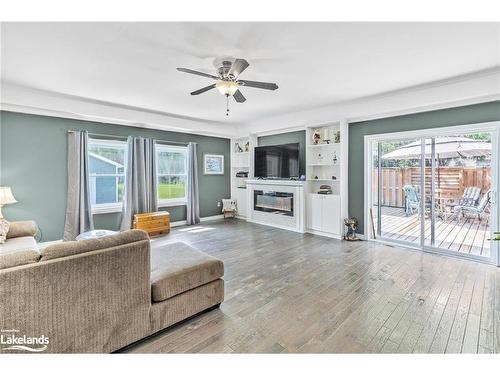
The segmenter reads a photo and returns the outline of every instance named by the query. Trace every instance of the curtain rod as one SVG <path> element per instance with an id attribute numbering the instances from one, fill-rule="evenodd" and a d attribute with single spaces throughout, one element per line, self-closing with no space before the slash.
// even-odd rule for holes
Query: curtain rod
<path id="1" fill-rule="evenodd" d="M 92 133 L 88 132 L 89 136 L 94 136 L 111 138 L 120 139 L 125 139 L 126 141 L 127 137 L 126 136 L 112 135 L 108 134 Z M 187 146 L 189 142 L 182 142 L 166 140 L 161 140 L 155 139 L 156 142 L 162 144 L 176 144 L 183 145 Z M 76 130 L 68 130 L 68 133 L 72 133 L 78 131 Z M 198 144 L 194 142 L 193 142 L 191 143 Z"/>

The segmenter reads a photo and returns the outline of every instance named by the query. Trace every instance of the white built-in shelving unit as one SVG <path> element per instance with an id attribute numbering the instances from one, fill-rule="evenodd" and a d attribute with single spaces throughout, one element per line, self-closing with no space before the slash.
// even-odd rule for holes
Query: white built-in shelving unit
<path id="1" fill-rule="evenodd" d="M 347 217 L 347 179 L 348 175 L 347 171 L 348 139 L 347 122 L 342 120 L 318 125 L 309 125 L 304 128 L 306 132 L 306 180 L 304 189 L 305 193 L 306 231 L 315 234 L 336 238 L 341 238 L 343 233 L 343 219 Z M 231 196 L 238 201 L 238 217 L 247 219 L 248 199 L 246 188 L 246 181 L 254 178 L 254 148 L 257 144 L 258 134 L 250 134 L 246 136 L 231 139 Z M 330 185 L 333 193 L 329 195 L 318 194 L 321 185 Z M 248 171 L 248 178 L 236 178 L 236 172 Z M 316 145 L 313 140 L 313 135 L 317 130 L 320 135 L 320 140 Z M 247 152 L 244 146 L 248 143 L 249 147 Z M 238 146 L 242 148 L 242 152 L 238 151 Z"/>
<path id="2" fill-rule="evenodd" d="M 238 217 L 246 217 L 247 209 L 247 205 L 246 180 L 253 178 L 253 149 L 255 146 L 256 137 L 250 135 L 246 137 L 232 138 L 231 141 L 231 197 L 237 201 L 238 209 Z M 237 172 L 247 172 L 249 177 L 237 177 Z"/>
<path id="3" fill-rule="evenodd" d="M 307 232 L 338 238 L 342 237 L 343 227 L 343 219 L 347 214 L 347 137 L 347 126 L 345 122 L 340 121 L 318 125 L 306 126 L 306 220 Z M 317 194 L 323 184 L 331 187 L 332 194 Z M 319 133 L 319 140 L 314 142 L 314 133 Z"/>

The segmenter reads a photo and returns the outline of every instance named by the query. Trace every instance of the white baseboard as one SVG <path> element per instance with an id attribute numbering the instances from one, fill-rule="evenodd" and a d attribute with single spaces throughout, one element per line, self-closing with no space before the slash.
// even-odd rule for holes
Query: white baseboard
<path id="1" fill-rule="evenodd" d="M 221 215 L 217 215 L 205 217 L 200 218 L 200 221 L 203 222 L 222 219 L 224 218 L 224 215 L 220 214 Z"/>
<path id="2" fill-rule="evenodd" d="M 335 239 L 342 240 L 342 235 L 333 234 L 333 233 L 324 232 L 316 230 L 311 229 L 307 229 L 306 232 L 312 234 Z"/>
<path id="3" fill-rule="evenodd" d="M 221 215 L 217 215 L 205 217 L 201 217 L 200 220 L 200 222 L 205 222 L 215 220 L 223 219 L 224 217 L 222 214 Z M 187 221 L 186 220 L 183 220 L 179 221 L 171 222 L 170 225 L 172 227 L 176 227 L 180 226 L 187 225 Z"/>
<path id="4" fill-rule="evenodd" d="M 264 225 L 273 227 L 277 228 L 291 231 L 299 233 L 305 233 L 305 229 L 304 231 L 300 231 L 302 230 L 296 228 L 278 224 L 269 222 L 267 221 L 261 221 L 253 219 L 246 218 L 246 221 L 249 222 L 256 224 Z"/>
<path id="5" fill-rule="evenodd" d="M 171 222 L 170 225 L 171 228 L 180 226 L 187 225 L 187 221 L 185 220 L 181 220 L 183 221 L 179 221 Z"/>

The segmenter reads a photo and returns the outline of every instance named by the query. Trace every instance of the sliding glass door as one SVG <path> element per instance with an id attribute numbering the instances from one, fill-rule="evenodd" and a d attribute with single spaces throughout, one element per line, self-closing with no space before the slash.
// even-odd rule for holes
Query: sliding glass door
<path id="1" fill-rule="evenodd" d="M 494 147 L 498 136 L 496 130 L 482 132 L 472 131 L 443 135 L 430 134 L 422 137 L 408 137 L 400 136 L 394 139 L 377 140 L 371 143 L 371 173 L 372 179 L 370 217 L 372 236 L 383 240 L 454 255 L 487 260 L 494 260 L 491 237 L 498 218 L 498 212 L 495 207 L 494 181 L 497 181 L 497 169 L 498 147 Z"/>
<path id="2" fill-rule="evenodd" d="M 376 143 L 373 161 L 373 165 L 376 173 L 373 173 L 374 181 L 373 180 L 374 191 L 372 214 L 374 218 L 374 226 L 378 237 L 382 237 L 394 241 L 417 245 L 420 245 L 421 230 L 420 173 L 422 160 L 420 149 L 420 139 L 404 138 L 403 139 L 382 141 Z M 410 156 L 402 155 L 411 152 Z"/>

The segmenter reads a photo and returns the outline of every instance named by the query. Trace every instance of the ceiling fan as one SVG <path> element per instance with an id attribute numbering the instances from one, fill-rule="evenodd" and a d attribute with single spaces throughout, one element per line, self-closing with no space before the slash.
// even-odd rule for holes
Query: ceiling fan
<path id="1" fill-rule="evenodd" d="M 227 100 L 227 105 L 226 116 L 229 115 L 229 96 L 233 96 L 236 102 L 241 103 L 245 102 L 246 99 L 238 88 L 243 87 L 250 87 L 269 90 L 275 90 L 279 88 L 276 83 L 261 82 L 257 81 L 241 80 L 239 78 L 240 74 L 250 65 L 245 59 L 240 59 L 236 58 L 234 62 L 230 61 L 223 61 L 221 66 L 217 69 L 216 75 L 209 74 L 185 68 L 177 68 L 178 71 L 202 76 L 215 80 L 216 82 L 210 85 L 195 91 L 191 92 L 191 95 L 198 95 L 215 88 L 223 95 L 225 95 Z"/>

